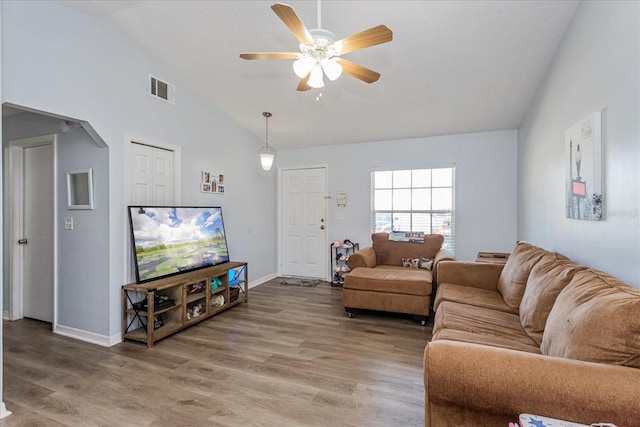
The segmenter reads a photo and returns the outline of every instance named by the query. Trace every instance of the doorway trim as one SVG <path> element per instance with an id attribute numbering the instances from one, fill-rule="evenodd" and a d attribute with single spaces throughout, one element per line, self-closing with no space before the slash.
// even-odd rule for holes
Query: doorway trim
<path id="1" fill-rule="evenodd" d="M 283 240 L 282 211 L 283 196 L 282 191 L 282 177 L 284 171 L 296 170 L 321 169 L 325 169 L 325 189 L 326 189 L 324 214 L 326 227 L 324 246 L 328 249 L 328 245 L 330 232 L 329 209 L 329 201 L 331 197 L 329 189 L 329 165 L 325 163 L 323 164 L 296 166 L 278 167 L 277 182 L 277 189 L 276 202 L 277 200 L 276 213 L 277 241 L 277 275 L 282 276 L 282 244 Z M 328 281 L 332 278 L 326 272 L 325 280 Z M 325 271 L 328 271 L 330 265 L 327 265 Z"/>
<path id="2" fill-rule="evenodd" d="M 57 321 L 58 259 L 57 252 L 58 230 L 57 224 L 58 214 L 57 210 L 58 204 L 57 168 L 57 134 L 49 134 L 40 136 L 11 140 L 9 146 L 8 178 L 9 186 L 9 209 L 4 211 L 9 217 L 9 238 L 8 242 L 9 264 L 9 276 L 10 281 L 9 292 L 9 320 L 23 319 L 23 277 L 24 261 L 23 252 L 20 246 L 13 244 L 23 237 L 24 217 L 24 149 L 45 145 L 52 145 L 53 151 L 53 174 L 51 178 L 53 183 L 53 216 L 52 221 L 53 233 L 53 272 L 52 331 L 56 329 Z"/>

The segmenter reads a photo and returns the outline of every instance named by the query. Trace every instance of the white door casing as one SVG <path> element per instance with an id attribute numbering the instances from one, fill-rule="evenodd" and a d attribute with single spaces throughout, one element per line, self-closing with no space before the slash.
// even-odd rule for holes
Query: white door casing
<path id="1" fill-rule="evenodd" d="M 325 279 L 327 270 L 327 253 L 328 249 L 326 237 L 327 228 L 326 215 L 326 168 L 317 168 L 281 170 L 281 274 L 287 276 L 315 277 Z"/>
<path id="2" fill-rule="evenodd" d="M 43 136 L 10 141 L 9 155 L 10 247 L 10 292 L 9 319 L 14 320 L 28 317 L 56 324 L 56 290 L 57 282 L 56 269 L 56 222 L 55 151 L 56 135 L 45 135 Z"/>

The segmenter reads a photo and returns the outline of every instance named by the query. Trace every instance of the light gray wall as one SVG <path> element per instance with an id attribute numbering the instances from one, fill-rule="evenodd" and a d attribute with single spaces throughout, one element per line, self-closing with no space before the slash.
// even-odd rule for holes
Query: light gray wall
<path id="1" fill-rule="evenodd" d="M 97 294 L 109 296 L 100 300 L 101 309 L 108 313 L 108 321 L 95 326 L 82 315 L 73 324 L 93 325 L 86 331 L 115 338 L 119 336 L 121 319 L 120 286 L 135 280 L 129 273 L 128 226 L 126 212 L 124 172 L 124 147 L 126 135 L 136 135 L 182 147 L 182 205 L 222 205 L 232 259 L 248 261 L 252 282 L 275 273 L 275 225 L 276 173 L 261 171 L 257 155 L 261 140 L 243 128 L 202 97 L 166 66 L 155 61 L 127 39 L 95 19 L 49 2 L 3 2 L 4 10 L 2 34 L 4 70 L 3 82 L 5 102 L 88 121 L 108 145 L 108 210 L 96 211 L 101 220 L 109 223 L 109 239 L 101 243 L 108 247 L 108 255 L 101 261 L 107 265 L 106 276 L 85 284 Z M 149 73 L 176 85 L 176 105 L 171 105 L 146 94 Z M 200 170 L 216 170 L 225 174 L 226 194 L 221 196 L 199 193 Z M 75 266 L 86 271 L 74 273 L 80 278 L 90 275 L 90 266 Z M 83 300 L 70 295 L 70 306 L 84 304 Z M 261 109 L 256 109 L 256 120 L 260 117 Z"/>
<path id="2" fill-rule="evenodd" d="M 56 156 L 57 172 L 55 179 L 58 224 L 56 224 L 57 245 L 55 249 L 58 261 L 57 324 L 86 331 L 98 331 L 105 328 L 109 318 L 108 305 L 104 304 L 108 297 L 108 264 L 103 261 L 108 258 L 108 247 L 103 243 L 109 239 L 108 217 L 108 149 L 98 147 L 85 131 L 71 126 L 67 133 L 61 133 L 58 128 L 59 120 L 32 113 L 24 113 L 3 118 L 3 146 L 5 154 L 11 140 L 51 134 L 57 134 Z M 68 210 L 66 192 L 66 171 L 93 168 L 94 194 L 94 210 Z M 74 230 L 64 230 L 62 222 L 66 216 L 74 217 Z M 5 251 L 4 266 L 8 265 L 8 256 L 11 242 L 4 241 Z M 4 290 L 4 310 L 8 310 L 9 302 L 8 285 Z M 9 284 L 8 269 L 3 269 L 4 283 Z M 9 237 L 8 220 L 4 225 L 4 235 Z M 5 172 L 4 190 L 7 195 L 8 177 Z"/>
<path id="3" fill-rule="evenodd" d="M 640 72 L 639 63 L 640 41 L 640 3 L 635 1 L 611 2 L 582 2 L 570 27 L 518 132 L 518 237 L 551 250 L 558 251 L 581 263 L 606 271 L 640 288 L 640 135 L 639 128 Z M 603 190 L 605 219 L 599 223 L 565 219 L 565 174 L 564 131 L 591 112 L 603 110 Z"/>
<path id="4" fill-rule="evenodd" d="M 329 202 L 328 233 L 329 241 L 349 239 L 360 244 L 361 249 L 371 244 L 370 217 L 371 206 L 370 177 L 372 167 L 426 167 L 445 164 L 456 164 L 455 196 L 456 216 L 456 257 L 461 260 L 475 260 L 477 251 L 493 251 L 510 252 L 516 244 L 516 171 L 517 145 L 516 130 L 424 138 L 286 150 L 278 151 L 278 167 L 284 168 L 326 165 L 328 169 L 328 188 L 331 198 Z M 335 194 L 339 191 L 348 192 L 348 207 L 337 207 Z M 336 219 L 336 214 L 344 215 L 344 219 Z"/>

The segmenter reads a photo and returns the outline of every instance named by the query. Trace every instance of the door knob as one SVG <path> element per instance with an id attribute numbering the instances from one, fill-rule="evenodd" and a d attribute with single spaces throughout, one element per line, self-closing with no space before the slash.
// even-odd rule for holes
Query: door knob
<path id="1" fill-rule="evenodd" d="M 321 225 L 320 229 L 323 230 L 325 229 L 325 226 L 323 225 Z"/>

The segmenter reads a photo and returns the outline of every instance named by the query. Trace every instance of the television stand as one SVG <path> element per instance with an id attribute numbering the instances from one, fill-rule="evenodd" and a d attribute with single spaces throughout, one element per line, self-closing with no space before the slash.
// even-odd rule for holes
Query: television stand
<path id="1" fill-rule="evenodd" d="M 139 284 L 133 283 L 122 286 L 122 339 L 146 343 L 150 349 L 155 342 L 239 304 L 248 302 L 248 264 L 244 262 L 228 262 L 222 264 Z"/>

